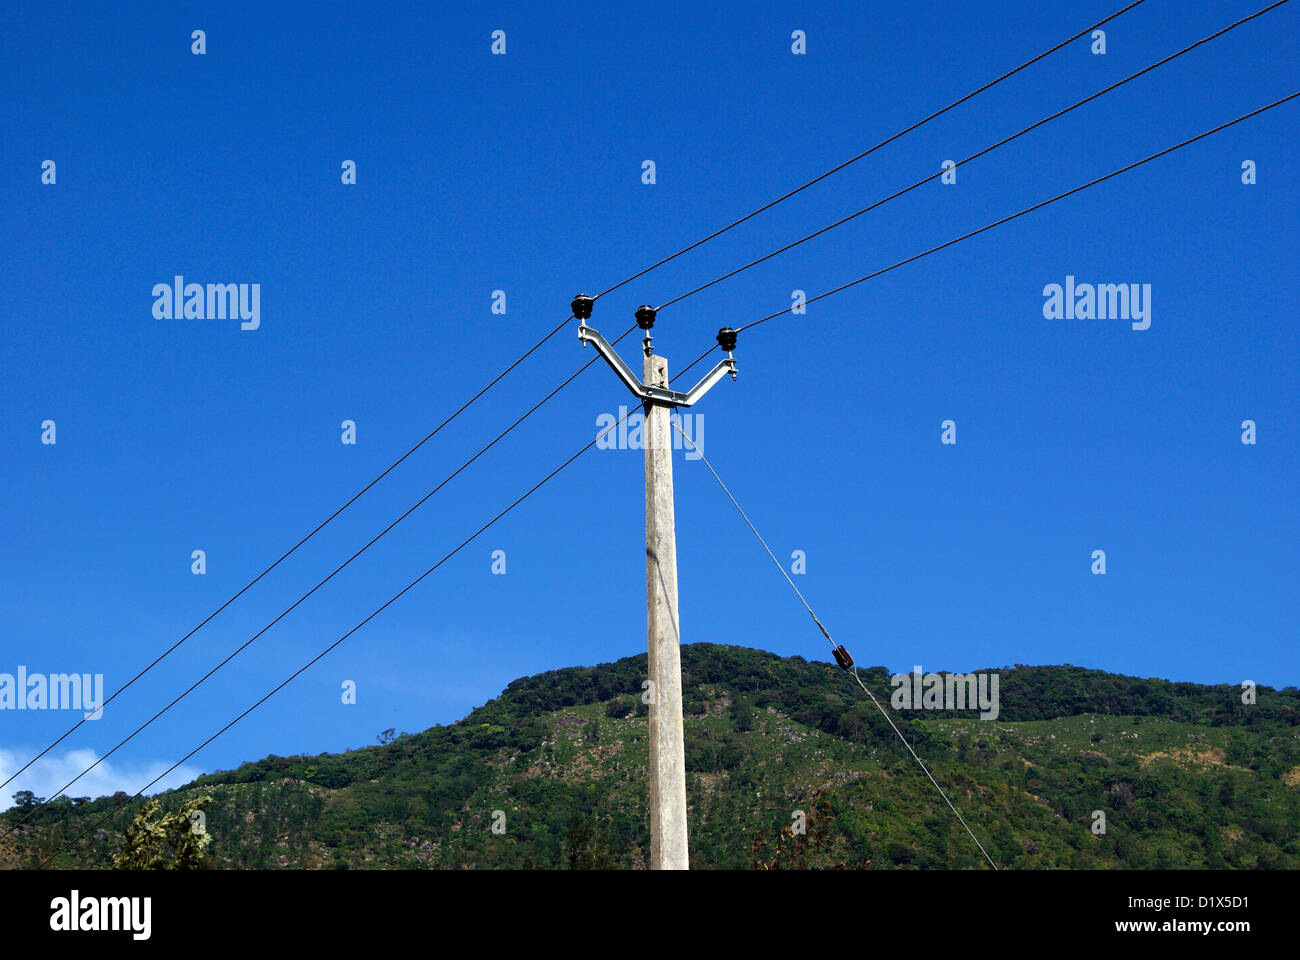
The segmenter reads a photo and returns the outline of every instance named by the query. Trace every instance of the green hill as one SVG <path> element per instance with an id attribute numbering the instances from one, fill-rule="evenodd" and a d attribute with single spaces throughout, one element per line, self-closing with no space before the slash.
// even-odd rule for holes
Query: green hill
<path id="1" fill-rule="evenodd" d="M 567 668 L 521 679 L 455 724 L 399 736 L 387 745 L 318 756 L 272 757 L 209 775 L 159 797 L 169 811 L 203 792 L 214 797 L 206 817 L 214 862 L 222 868 L 644 868 L 649 860 L 646 797 L 647 719 L 640 697 L 645 655 L 589 668 Z M 1240 688 L 1141 679 L 1067 666 L 1000 668 L 1000 715 L 985 722 L 974 712 L 891 711 L 892 715 L 995 860 L 1003 868 L 1300 868 L 1300 691 L 1259 688 L 1257 704 L 1242 705 Z M 682 647 L 691 859 L 695 868 L 748 868 L 756 862 L 878 868 L 981 868 L 983 858 L 883 719 L 850 678 L 831 665 L 742 648 L 699 644 Z M 125 797 L 60 800 L 0 843 L 0 864 L 33 867 Z M 54 862 L 62 866 L 107 867 L 137 802 Z M 884 668 L 870 668 L 861 675 L 888 710 L 890 687 Z M 779 839 L 798 809 L 809 815 L 807 836 Z M 1105 815 L 1105 835 L 1092 832 L 1097 810 Z M 2 815 L 8 825 L 26 813 L 16 807 Z"/>

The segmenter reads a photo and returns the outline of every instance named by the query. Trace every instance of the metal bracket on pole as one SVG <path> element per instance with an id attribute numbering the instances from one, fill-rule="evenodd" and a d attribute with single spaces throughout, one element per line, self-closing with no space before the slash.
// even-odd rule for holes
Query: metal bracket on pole
<path id="1" fill-rule="evenodd" d="M 637 377 L 600 333 L 580 319 L 578 338 L 584 345 L 592 343 L 610 367 L 636 397 L 644 402 L 676 407 L 688 407 L 697 402 L 725 375 L 730 373 L 734 380 L 737 374 L 736 361 L 730 355 L 718 363 L 693 387 L 685 393 L 646 385 Z"/>

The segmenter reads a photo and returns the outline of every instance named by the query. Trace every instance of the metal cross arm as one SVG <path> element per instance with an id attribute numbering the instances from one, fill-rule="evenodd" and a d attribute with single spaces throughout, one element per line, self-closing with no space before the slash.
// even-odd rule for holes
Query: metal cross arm
<path id="1" fill-rule="evenodd" d="M 689 407 L 695 403 L 729 372 L 735 380 L 737 373 L 736 362 L 730 354 L 723 360 L 717 363 L 698 383 L 685 393 L 664 388 L 647 385 L 637 378 L 619 355 L 597 330 L 586 325 L 581 319 L 577 337 L 584 345 L 592 343 L 607 363 L 634 395 L 644 402 L 673 406 Z"/>

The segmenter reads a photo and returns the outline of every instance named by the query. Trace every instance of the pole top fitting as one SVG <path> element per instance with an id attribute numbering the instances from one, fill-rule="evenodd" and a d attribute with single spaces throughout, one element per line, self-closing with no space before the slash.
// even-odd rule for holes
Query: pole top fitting
<path id="1" fill-rule="evenodd" d="M 570 305 L 575 318 L 584 321 L 591 318 L 594 301 L 592 297 L 580 294 L 575 297 Z"/>
<path id="2" fill-rule="evenodd" d="M 648 305 L 642 305 L 635 310 L 635 315 L 638 326 L 643 330 L 648 332 L 654 325 L 657 311 L 652 307 Z"/>
<path id="3" fill-rule="evenodd" d="M 730 354 L 736 348 L 738 331 L 728 327 L 721 328 L 717 335 L 717 341 L 722 350 Z"/>

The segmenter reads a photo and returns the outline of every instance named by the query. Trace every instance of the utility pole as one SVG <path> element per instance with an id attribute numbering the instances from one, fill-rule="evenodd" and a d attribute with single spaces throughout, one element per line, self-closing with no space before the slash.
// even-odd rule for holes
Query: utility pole
<path id="1" fill-rule="evenodd" d="M 731 354 L 736 342 L 736 332 L 727 327 L 718 333 L 718 342 L 728 355 L 686 394 L 670 390 L 666 358 L 653 354 L 651 331 L 657 311 L 647 305 L 636 309 L 637 324 L 643 331 L 644 375 L 641 381 L 598 332 L 585 324 L 592 314 L 593 298 L 580 295 L 571 302 L 574 315 L 579 321 L 578 337 L 584 346 L 592 343 L 614 372 L 643 404 L 644 415 L 648 668 L 647 687 L 649 698 L 649 776 L 651 869 L 689 869 L 680 650 L 672 465 L 671 418 L 676 407 L 691 407 L 728 372 L 736 379 L 736 364 Z"/>

